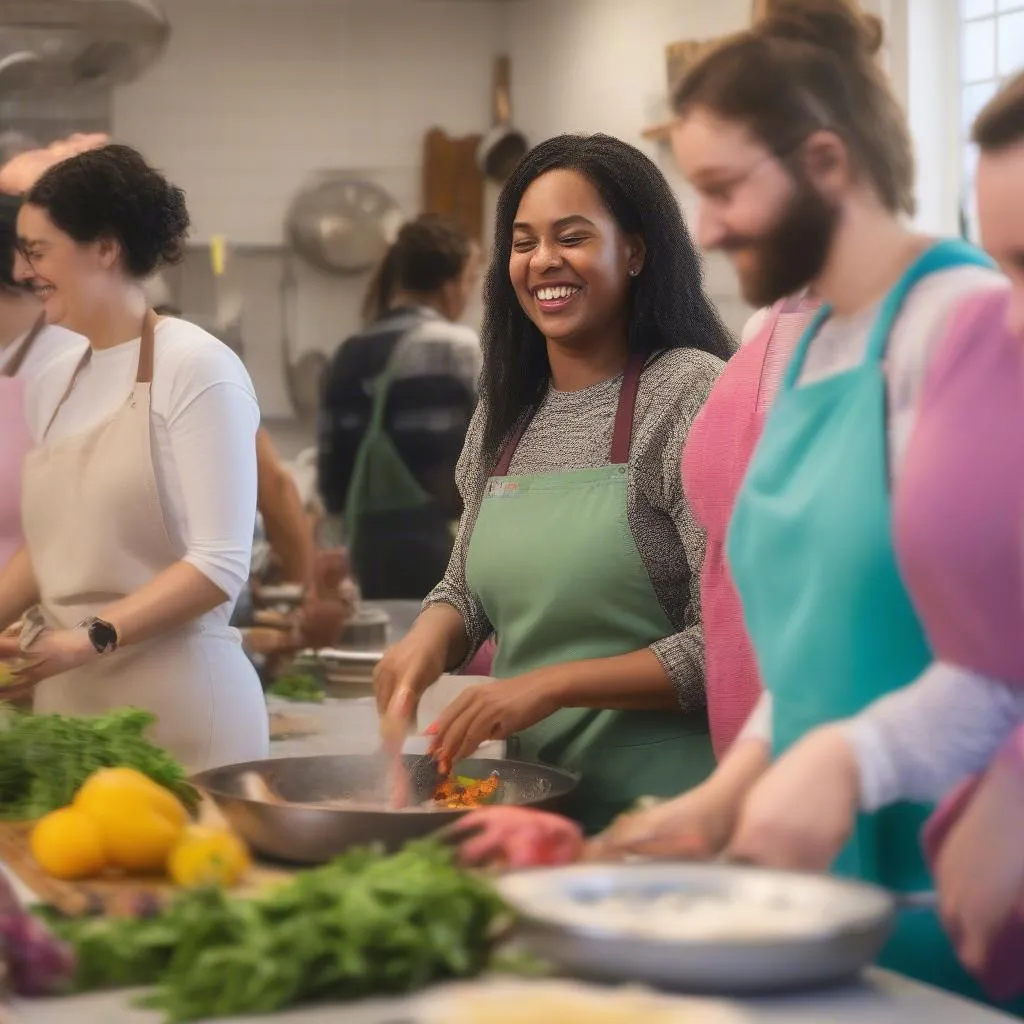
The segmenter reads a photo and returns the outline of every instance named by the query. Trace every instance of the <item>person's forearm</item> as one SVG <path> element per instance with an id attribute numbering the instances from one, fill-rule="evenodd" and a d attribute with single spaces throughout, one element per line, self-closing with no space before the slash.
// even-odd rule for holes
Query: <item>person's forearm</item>
<path id="1" fill-rule="evenodd" d="M 119 646 L 127 646 L 145 641 L 188 623 L 219 606 L 227 600 L 227 595 L 205 575 L 190 564 L 180 560 L 161 572 L 150 581 L 127 596 L 97 611 L 98 617 L 111 623 L 117 629 Z"/>
<path id="2" fill-rule="evenodd" d="M 465 623 L 462 616 L 455 607 L 442 602 L 427 606 L 417 618 L 409 634 L 427 643 L 439 645 L 445 656 L 444 661 L 446 670 L 451 670 L 462 664 L 469 655 L 468 647 L 469 643 Z"/>
<path id="3" fill-rule="evenodd" d="M 626 710 L 679 710 L 677 696 L 661 662 L 648 647 L 628 654 L 601 658 L 568 662 L 537 671 L 548 677 L 555 699 L 560 707 Z"/>
<path id="4" fill-rule="evenodd" d="M 769 744 L 763 740 L 755 738 L 741 738 L 735 742 L 703 785 L 715 791 L 721 799 L 738 809 L 744 798 L 769 767 L 771 762 Z"/>
<path id="5" fill-rule="evenodd" d="M 0 629 L 5 629 L 18 622 L 25 612 L 39 601 L 39 591 L 31 560 L 27 548 L 23 546 L 12 557 L 0 575 Z"/>
<path id="6" fill-rule="evenodd" d="M 315 542 L 310 520 L 306 514 L 297 486 L 286 470 L 277 479 L 277 486 L 272 498 L 265 497 L 262 488 L 260 492 L 259 510 L 262 514 L 268 543 L 279 565 L 284 579 L 307 586 L 312 586 L 315 555 Z"/>

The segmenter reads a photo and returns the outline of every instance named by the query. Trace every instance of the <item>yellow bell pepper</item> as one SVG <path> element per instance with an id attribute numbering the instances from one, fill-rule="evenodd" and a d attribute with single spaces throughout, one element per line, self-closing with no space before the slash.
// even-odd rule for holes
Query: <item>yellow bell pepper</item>
<path id="1" fill-rule="evenodd" d="M 112 768 L 98 770 L 83 784 L 73 802 L 73 807 L 91 818 L 98 825 L 109 865 L 134 873 L 162 873 L 170 852 L 179 840 L 188 820 L 188 811 L 175 796 L 141 773 L 129 768 Z"/>
<path id="2" fill-rule="evenodd" d="M 176 884 L 188 887 L 208 885 L 234 886 L 244 877 L 251 865 L 250 854 L 244 842 L 231 831 L 204 826 L 194 825 L 186 828 L 179 841 L 171 851 L 167 863 L 168 873 Z"/>

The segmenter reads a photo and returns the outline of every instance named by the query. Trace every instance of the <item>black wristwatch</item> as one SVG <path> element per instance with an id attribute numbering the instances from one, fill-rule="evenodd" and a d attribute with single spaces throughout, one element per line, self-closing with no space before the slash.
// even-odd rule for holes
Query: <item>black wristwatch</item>
<path id="1" fill-rule="evenodd" d="M 111 653 L 118 648 L 118 636 L 116 628 L 110 623 L 94 616 L 83 621 L 78 628 L 86 629 L 89 640 L 99 655 Z"/>

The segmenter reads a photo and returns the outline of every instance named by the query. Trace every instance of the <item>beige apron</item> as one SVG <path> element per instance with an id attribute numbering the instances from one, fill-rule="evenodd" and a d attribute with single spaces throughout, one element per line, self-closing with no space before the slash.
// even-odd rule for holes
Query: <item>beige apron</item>
<path id="1" fill-rule="evenodd" d="M 40 446 L 26 457 L 23 481 L 23 528 L 40 590 L 40 607 L 48 625 L 67 630 L 142 586 L 183 557 L 170 541 L 158 492 L 151 445 L 151 400 L 155 315 L 149 311 L 143 325 L 136 382 L 124 405 L 109 419 L 78 435 L 46 445 L 46 436 L 92 353 L 88 348 L 50 420 Z M 268 721 L 263 693 L 255 671 L 242 650 L 239 633 L 228 625 L 232 605 L 226 602 L 200 618 L 153 639 L 124 648 L 81 667 L 41 682 L 34 695 L 36 713 L 95 714 L 130 705 L 149 711 L 158 718 L 149 735 L 173 754 L 191 771 L 268 756 Z"/>

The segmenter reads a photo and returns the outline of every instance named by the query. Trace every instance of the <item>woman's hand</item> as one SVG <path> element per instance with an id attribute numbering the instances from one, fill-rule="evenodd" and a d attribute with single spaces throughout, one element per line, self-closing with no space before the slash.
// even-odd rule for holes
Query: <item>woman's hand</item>
<path id="1" fill-rule="evenodd" d="M 839 730 L 829 725 L 814 731 L 797 744 L 774 765 L 753 788 L 743 805 L 729 852 L 735 858 L 772 867 L 821 871 L 828 869 L 851 834 L 859 803 L 859 776 L 853 752 Z"/>
<path id="2" fill-rule="evenodd" d="M 709 780 L 681 795 L 647 810 L 624 814 L 615 820 L 608 829 L 588 842 L 586 857 L 593 860 L 617 860 L 629 855 L 669 858 L 707 860 L 716 857 L 728 842 L 735 817 L 735 806 L 713 782 Z"/>
<path id="3" fill-rule="evenodd" d="M 400 747 L 409 728 L 415 721 L 419 701 L 426 689 L 438 680 L 445 668 L 445 658 L 439 644 L 430 642 L 430 637 L 418 635 L 415 629 L 387 651 L 374 670 L 372 680 L 381 722 L 382 736 L 389 748 Z"/>
<path id="4" fill-rule="evenodd" d="M 962 815 L 949 832 L 936 860 L 935 875 L 943 919 L 952 935 L 956 936 L 959 956 L 968 969 L 980 974 L 992 944 L 1010 917 L 1024 911 L 1024 768 L 1005 756 L 996 761 L 979 785 Z"/>
<path id="5" fill-rule="evenodd" d="M 471 755 L 487 740 L 502 740 L 543 720 L 560 707 L 549 675 L 541 671 L 509 679 L 471 686 L 452 701 L 427 732 L 435 737 L 429 751 L 437 760 L 443 772 L 448 770 L 460 760 Z"/>
<path id="6" fill-rule="evenodd" d="M 27 659 L 27 663 L 12 673 L 17 682 L 3 691 L 4 697 L 15 698 L 31 691 L 39 682 L 81 666 L 99 657 L 85 629 L 63 630 L 44 629 L 26 652 L 21 649 L 17 638 L 8 637 L 0 638 L 0 659 Z"/>

